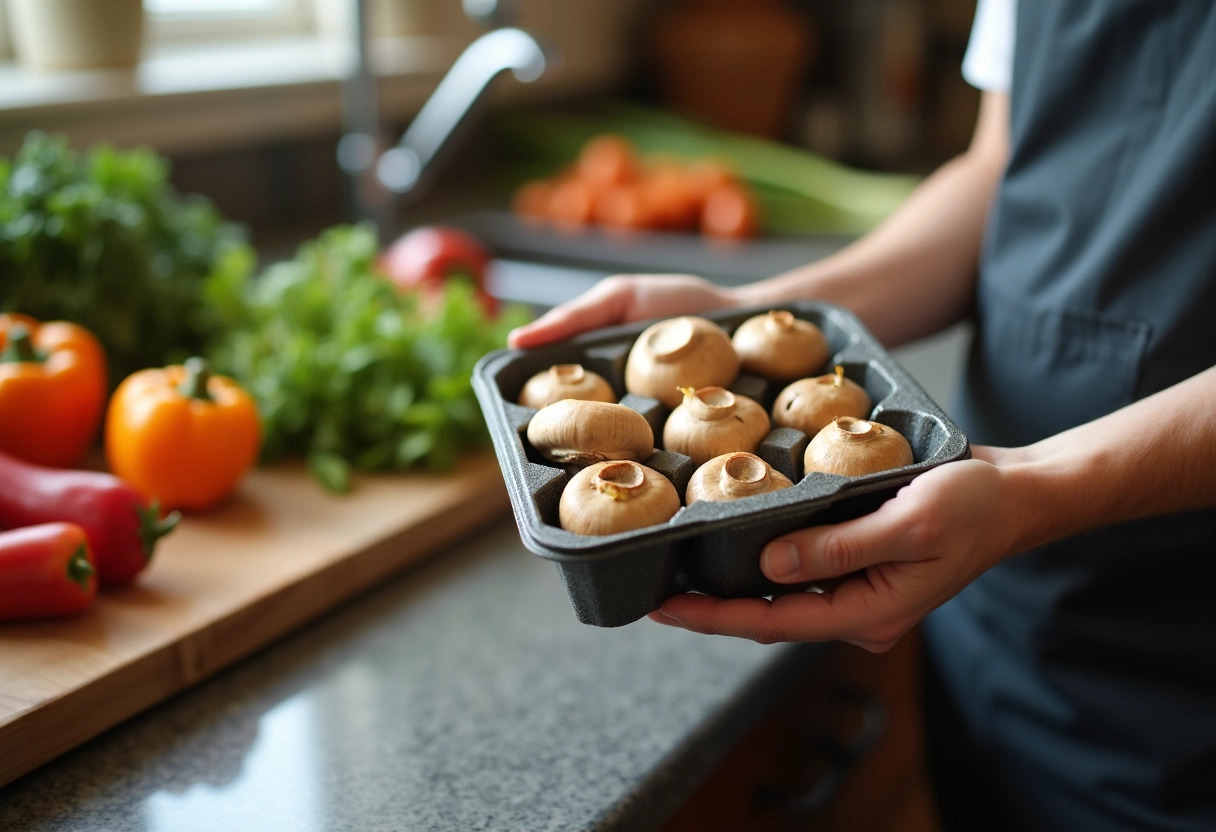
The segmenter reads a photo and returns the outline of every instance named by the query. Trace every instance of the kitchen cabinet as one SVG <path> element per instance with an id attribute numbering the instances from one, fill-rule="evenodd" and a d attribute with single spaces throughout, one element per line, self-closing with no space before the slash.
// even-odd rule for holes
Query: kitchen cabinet
<path id="1" fill-rule="evenodd" d="M 661 832 L 695 832 L 708 829 L 745 829 L 751 832 L 813 830 L 817 832 L 932 832 L 939 829 L 923 755 L 918 666 L 920 650 L 918 631 L 911 632 L 887 654 L 875 655 L 849 645 L 836 645 L 797 682 L 781 701 L 664 825 Z M 862 730 L 862 705 L 870 696 L 881 705 L 886 717 L 876 742 L 856 764 L 843 770 L 842 780 L 818 810 L 799 812 L 788 801 L 826 783 L 833 773 L 829 751 L 854 742 Z"/>

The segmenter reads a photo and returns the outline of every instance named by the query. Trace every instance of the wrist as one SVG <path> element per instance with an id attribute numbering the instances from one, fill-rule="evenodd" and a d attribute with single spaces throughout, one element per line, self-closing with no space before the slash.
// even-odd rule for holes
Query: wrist
<path id="1" fill-rule="evenodd" d="M 776 306 L 796 300 L 825 299 L 818 289 L 818 264 L 813 264 L 761 280 L 728 288 L 736 304 L 743 306 Z"/>
<path id="2" fill-rule="evenodd" d="M 1010 554 L 1022 552 L 1066 537 L 1084 530 L 1095 524 L 1095 512 L 1098 508 L 1094 501 L 1092 488 L 1086 488 L 1086 466 L 1071 456 L 1043 452 L 1036 445 L 1023 448 L 992 449 L 991 459 L 1001 473 L 1004 493 L 1002 515 Z"/>

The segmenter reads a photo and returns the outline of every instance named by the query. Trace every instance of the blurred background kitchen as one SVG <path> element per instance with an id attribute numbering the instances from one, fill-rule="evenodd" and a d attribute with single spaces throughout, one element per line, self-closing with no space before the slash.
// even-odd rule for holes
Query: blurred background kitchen
<path id="1" fill-rule="evenodd" d="M 596 0 L 501 0 L 494 19 L 473 19 L 457 0 L 369 0 L 369 25 L 380 125 L 386 140 L 399 136 L 463 47 L 496 23 L 521 27 L 552 48 L 560 66 L 535 83 L 497 82 L 474 119 L 480 125 L 504 109 L 623 99 L 689 116 L 704 123 L 784 142 L 861 168 L 922 173 L 965 146 L 977 105 L 977 93 L 962 81 L 958 70 L 974 6 L 973 0 Z M 345 113 L 342 81 L 355 67 L 352 4 L 343 0 L 143 0 L 15 0 L 6 0 L 0 22 L 0 154 L 11 155 L 31 127 L 66 135 L 78 147 L 101 139 L 120 146 L 147 145 L 173 160 L 172 179 L 182 190 L 204 192 L 229 218 L 247 224 L 256 240 L 303 233 L 344 219 L 343 176 L 334 159 Z M 461 155 L 427 197 L 435 204 L 462 195 L 483 205 L 505 203 L 505 193 L 484 187 L 486 167 L 496 160 L 476 128 L 461 137 Z"/>
<path id="2" fill-rule="evenodd" d="M 685 271 L 729 283 L 760 278 L 823 255 L 879 220 L 920 175 L 967 146 L 979 97 L 959 73 L 975 0 L 581 0 L 362 0 L 363 39 L 358 2 L 344 0 L 4 0 L 0 21 L 0 157 L 11 156 L 32 128 L 64 136 L 78 149 L 97 142 L 148 147 L 169 160 L 171 181 L 183 192 L 204 194 L 225 217 L 242 225 L 264 260 L 285 259 L 304 240 L 337 223 L 378 215 L 384 237 L 423 223 L 450 221 L 468 226 L 501 255 L 490 277 L 496 292 L 541 306 L 562 301 L 613 271 Z M 764 220 L 760 237 L 728 254 L 686 238 L 623 246 L 618 241 L 532 233 L 504 220 L 514 189 L 528 178 L 552 173 L 572 159 L 580 140 L 599 131 L 650 130 L 656 117 L 665 131 L 642 149 L 651 152 L 680 148 L 687 125 L 714 128 L 715 155 L 730 157 L 736 136 L 765 141 L 738 173 L 780 180 L 789 157 L 776 158 L 769 148 L 801 151 L 809 180 L 796 195 L 781 187 L 760 191 Z M 418 183 L 402 196 L 383 188 L 372 169 L 381 154 L 395 144 L 461 53 L 481 35 L 502 27 L 519 27 L 544 47 L 547 59 L 538 79 L 511 77 L 501 55 L 484 55 L 463 81 L 486 92 L 444 94 L 421 142 L 437 152 Z M 959 327 L 899 355 L 935 398 L 947 399 L 968 332 Z M 814 170 L 820 159 L 841 163 L 847 172 L 875 173 L 855 194 L 872 201 L 862 215 L 840 208 L 856 189 Z"/>
<path id="3" fill-rule="evenodd" d="M 349 0 L 0 0 L 0 158 L 12 157 L 32 129 L 64 136 L 75 149 L 105 141 L 121 148 L 148 147 L 169 161 L 171 181 L 183 192 L 205 195 L 225 217 L 243 226 L 263 261 L 273 261 L 330 226 L 377 213 L 391 234 L 425 223 L 454 222 L 475 229 L 501 257 L 494 270 L 500 293 L 541 305 L 569 297 L 615 269 L 698 272 L 728 282 L 762 277 L 828 252 L 876 221 L 918 177 L 967 147 L 979 97 L 959 72 L 975 0 L 362 0 L 363 17 Z M 689 234 L 604 239 L 524 228 L 509 221 L 512 196 L 522 181 L 566 165 L 583 137 L 606 131 L 649 136 L 652 150 L 667 137 L 681 147 L 748 148 L 741 175 L 757 174 L 768 215 L 759 235 L 730 249 L 711 247 Z M 805 703 L 826 696 L 819 681 L 837 677 L 879 690 L 893 705 L 884 743 L 836 804 L 837 825 L 825 822 L 815 828 L 931 829 L 931 815 L 919 761 L 913 635 L 888 657 L 847 651 L 787 696 L 668 822 L 667 830 L 718 828 L 737 811 L 735 786 L 790 763 L 776 752 L 794 719 L 827 718 Z M 412 136 L 422 170 L 391 166 L 377 179 L 376 165 L 404 134 L 470 43 L 503 27 L 518 27 L 543 46 L 543 72 L 531 77 L 526 42 L 514 41 L 471 70 L 423 136 Z M 947 403 L 968 334 L 960 327 L 895 354 L 938 402 Z M 840 207 L 854 184 L 877 195 L 868 213 Z M 807 172 L 801 193 L 771 187 L 787 165 Z"/>

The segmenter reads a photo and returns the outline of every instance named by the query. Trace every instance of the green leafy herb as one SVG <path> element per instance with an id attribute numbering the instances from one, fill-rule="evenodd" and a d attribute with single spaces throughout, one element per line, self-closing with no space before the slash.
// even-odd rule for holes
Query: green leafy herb
<path id="1" fill-rule="evenodd" d="M 419 465 L 441 470 L 452 466 L 461 450 L 484 443 L 487 432 L 471 388 L 472 367 L 483 354 L 504 344 L 507 331 L 528 318 L 523 308 L 508 308 L 497 321 L 486 318 L 469 282 L 450 279 L 433 305 L 415 293 L 403 293 L 372 269 L 378 249 L 375 233 L 366 226 L 341 226 L 302 246 L 293 260 L 273 265 L 256 278 L 233 270 L 216 274 L 207 284 L 207 297 L 219 335 L 209 352 L 217 369 L 237 379 L 257 400 L 263 419 L 265 460 L 294 454 L 305 457 L 314 476 L 327 488 L 340 492 L 349 487 L 351 470 L 388 471 Z"/>
<path id="2" fill-rule="evenodd" d="M 12 160 L 0 160 L 0 310 L 20 311 L 44 320 L 67 319 L 86 326 L 100 338 L 110 359 L 112 386 L 135 369 L 176 361 L 200 349 L 207 337 L 202 295 L 203 280 L 216 273 L 248 273 L 255 258 L 239 227 L 224 220 L 205 198 L 180 195 L 167 181 L 167 163 L 147 150 L 120 151 L 100 145 L 78 154 L 62 139 L 31 132 Z"/>

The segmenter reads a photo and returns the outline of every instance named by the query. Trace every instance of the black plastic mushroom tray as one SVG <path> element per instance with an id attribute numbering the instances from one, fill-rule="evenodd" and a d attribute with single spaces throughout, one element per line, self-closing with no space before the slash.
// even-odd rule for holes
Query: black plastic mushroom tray
<path id="1" fill-rule="evenodd" d="M 795 529 L 847 520 L 873 511 L 916 476 L 937 465 L 969 457 L 969 445 L 963 433 L 850 312 L 833 304 L 802 301 L 778 306 L 701 313 L 730 333 L 748 317 L 781 308 L 820 327 L 829 342 L 831 356 L 816 376 L 841 365 L 846 377 L 863 386 L 874 404 L 870 417 L 903 433 L 913 451 L 912 465 L 857 478 L 813 472 L 803 477 L 802 456 L 810 437 L 792 428 L 774 428 L 755 453 L 792 480 L 794 487 L 727 502 L 694 502 L 663 524 L 606 536 L 581 535 L 560 528 L 558 517 L 560 494 L 575 471 L 546 461 L 529 445 L 525 430 L 536 409 L 516 404 L 523 385 L 533 375 L 557 364 L 579 364 L 604 376 L 615 388 L 619 401 L 646 416 L 659 444 L 668 409 L 657 400 L 624 391 L 624 364 L 635 339 L 654 320 L 593 331 L 556 344 L 529 350 L 498 350 L 483 357 L 474 369 L 473 386 L 488 426 L 523 543 L 530 551 L 555 563 L 579 622 L 604 627 L 623 626 L 646 615 L 675 593 L 695 591 L 719 597 L 764 597 L 805 588 L 771 583 L 759 569 L 759 552 L 769 540 Z M 681 497 L 695 466 L 689 457 L 658 448 L 644 463 L 671 479 Z M 785 383 L 741 373 L 730 390 L 754 399 L 768 410 Z"/>

